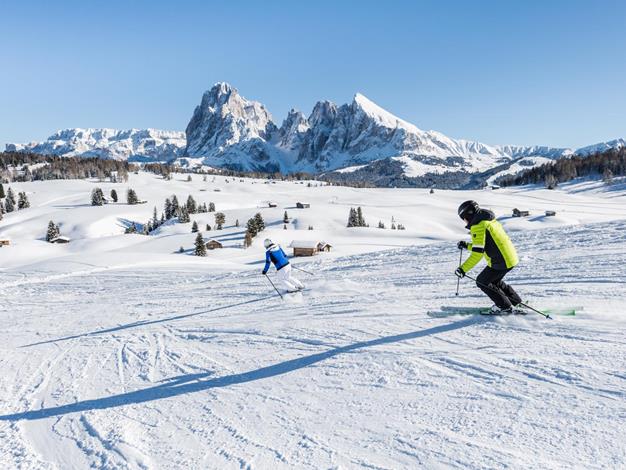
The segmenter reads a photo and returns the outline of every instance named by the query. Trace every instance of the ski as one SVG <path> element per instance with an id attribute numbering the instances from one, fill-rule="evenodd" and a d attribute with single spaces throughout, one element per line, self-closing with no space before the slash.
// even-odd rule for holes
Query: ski
<path id="1" fill-rule="evenodd" d="M 497 316 L 522 315 L 533 313 L 533 311 L 522 307 L 516 308 L 512 314 L 508 314 L 490 313 L 490 307 L 470 307 L 442 306 L 439 311 L 428 311 L 426 315 L 437 318 L 459 315 L 474 315 Z M 563 316 L 575 316 L 577 311 L 583 310 L 583 307 L 557 307 L 553 308 L 539 309 L 542 313 L 552 316 L 554 315 Z"/>

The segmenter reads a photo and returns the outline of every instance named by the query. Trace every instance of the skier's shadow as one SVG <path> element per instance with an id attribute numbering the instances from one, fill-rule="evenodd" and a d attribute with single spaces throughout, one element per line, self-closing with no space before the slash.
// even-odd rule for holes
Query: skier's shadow
<path id="1" fill-rule="evenodd" d="M 274 377 L 302 369 L 339 355 L 370 347 L 404 341 L 447 332 L 466 327 L 482 321 L 482 318 L 473 317 L 459 321 L 418 331 L 384 337 L 335 348 L 322 352 L 289 360 L 250 371 L 209 379 L 210 373 L 193 374 L 177 377 L 173 380 L 149 388 L 102 398 L 81 401 L 70 404 L 5 415 L 0 415 L 0 421 L 35 420 L 64 415 L 72 413 L 113 408 L 125 405 L 138 404 L 217 388 L 221 388 Z"/>

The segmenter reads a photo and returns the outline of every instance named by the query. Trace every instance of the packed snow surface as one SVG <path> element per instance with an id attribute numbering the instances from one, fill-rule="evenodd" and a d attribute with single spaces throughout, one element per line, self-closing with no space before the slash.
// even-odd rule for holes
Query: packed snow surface
<path id="1" fill-rule="evenodd" d="M 527 188 L 475 191 L 448 191 L 357 189 L 220 177 L 203 182 L 200 176 L 175 175 L 171 182 L 141 172 L 122 185 L 85 180 L 10 184 L 14 191 L 27 191 L 32 208 L 6 215 L 0 223 L 0 239 L 9 238 L 12 244 L 0 249 L 0 271 L 3 286 L 0 313 L 0 467 L 34 469 L 101 468 L 369 468 L 386 469 L 409 468 L 624 468 L 626 464 L 626 335 L 626 211 L 624 187 L 609 191 L 594 182 L 573 183 L 558 191 Z M 458 203 L 471 198 L 496 211 L 518 248 L 522 263 L 507 277 L 531 305 L 542 307 L 575 306 L 580 309 L 575 317 L 429 317 L 443 306 L 489 305 L 471 281 L 462 280 L 458 298 L 453 272 L 459 261 L 455 241 L 468 236 L 455 212 Z M 226 216 L 225 230 L 202 233 L 226 246 L 202 258 L 191 256 L 194 237 L 188 224 L 169 223 L 150 236 L 122 234 L 129 221 L 143 223 L 174 192 L 182 203 L 190 193 L 199 203 L 212 201 Z M 332 252 L 294 260 L 294 266 L 312 272 L 293 271 L 308 288 L 281 301 L 261 274 L 265 236 L 287 247 L 292 240 L 323 240 L 333 245 Z M 122 202 L 129 186 L 148 204 L 89 206 L 90 191 L 98 185 L 107 193 L 115 187 Z M 260 210 L 268 227 L 247 250 L 240 248 L 245 221 Z M 43 241 L 48 220 L 56 221 L 71 243 L 54 246 Z M 360 205 L 371 228 L 346 228 L 349 209 Z M 202 228 L 214 222 L 212 213 L 191 215 Z M 392 218 L 408 230 L 374 229 L 380 219 L 389 227 Z M 528 218 L 510 218 L 512 207 L 532 212 Z M 295 209 L 296 201 L 312 204 L 309 209 Z M 282 220 L 286 209 L 290 220 L 285 231 Z M 556 217 L 543 216 L 544 210 L 556 210 Z"/>

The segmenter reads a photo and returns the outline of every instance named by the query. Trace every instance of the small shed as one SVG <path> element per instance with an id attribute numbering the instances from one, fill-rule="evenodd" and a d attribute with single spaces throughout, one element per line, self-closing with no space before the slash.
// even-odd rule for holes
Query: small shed
<path id="1" fill-rule="evenodd" d="M 548 210 L 546 211 L 545 212 L 545 216 L 548 217 L 552 216 L 556 216 L 556 211 Z"/>
<path id="2" fill-rule="evenodd" d="M 210 250 L 223 248 L 223 247 L 222 243 L 214 239 L 210 239 L 206 244 L 206 248 Z"/>
<path id="3" fill-rule="evenodd" d="M 63 244 L 69 243 L 71 239 L 65 236 L 59 236 L 50 240 L 50 243 Z"/>
<path id="4" fill-rule="evenodd" d="M 310 203 L 297 202 L 296 205 L 297 208 L 300 209 L 310 208 Z"/>
<path id="5" fill-rule="evenodd" d="M 299 240 L 295 240 L 289 245 L 293 250 L 293 257 L 306 256 L 314 256 L 318 251 L 318 242 L 305 240 L 306 241 Z"/>
<path id="6" fill-rule="evenodd" d="M 10 244 L 10 240 L 8 239 L 0 239 L 0 247 L 5 246 L 11 245 Z"/>
<path id="7" fill-rule="evenodd" d="M 330 244 L 323 241 L 321 241 L 317 244 L 317 248 L 318 252 L 330 252 L 332 247 Z"/>
<path id="8" fill-rule="evenodd" d="M 515 217 L 526 217 L 530 215 L 530 212 L 528 211 L 520 211 L 519 209 L 515 208 L 514 208 L 512 212 L 512 216 Z"/>

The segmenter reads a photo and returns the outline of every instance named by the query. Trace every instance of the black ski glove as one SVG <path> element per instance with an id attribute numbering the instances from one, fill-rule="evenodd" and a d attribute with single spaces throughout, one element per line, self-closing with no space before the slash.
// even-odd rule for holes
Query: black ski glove
<path id="1" fill-rule="evenodd" d="M 460 267 L 456 269 L 454 274 L 459 278 L 463 278 L 465 275 L 465 274 L 464 270 Z"/>
<path id="2" fill-rule="evenodd" d="M 457 248 L 461 250 L 464 249 L 468 249 L 469 244 L 467 242 L 463 241 L 459 241 L 457 244 Z"/>
<path id="3" fill-rule="evenodd" d="M 267 275 L 267 272 L 266 271 L 262 271 L 262 275 Z"/>

